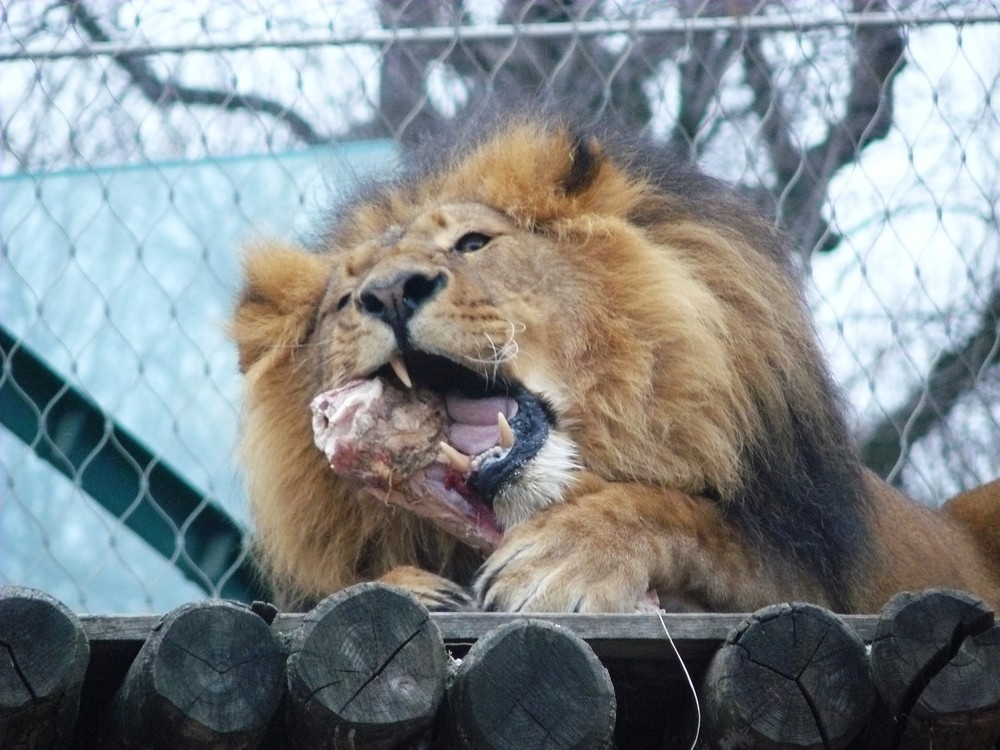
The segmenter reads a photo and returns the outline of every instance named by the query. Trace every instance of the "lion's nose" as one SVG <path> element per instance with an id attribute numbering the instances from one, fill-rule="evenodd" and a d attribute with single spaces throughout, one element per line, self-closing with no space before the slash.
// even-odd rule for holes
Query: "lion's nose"
<path id="1" fill-rule="evenodd" d="M 421 272 L 401 271 L 388 278 L 377 278 L 369 280 L 361 289 L 357 298 L 357 305 L 362 312 L 381 320 L 390 326 L 398 336 L 405 333 L 405 326 L 417 311 L 440 291 L 446 284 L 446 277 L 444 273 L 431 276 Z"/>

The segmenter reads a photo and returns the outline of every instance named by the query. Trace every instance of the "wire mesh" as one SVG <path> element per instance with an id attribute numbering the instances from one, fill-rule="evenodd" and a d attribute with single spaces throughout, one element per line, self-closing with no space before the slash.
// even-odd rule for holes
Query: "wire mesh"
<path id="1" fill-rule="evenodd" d="M 391 167 L 396 152 L 489 108 L 537 102 L 655 140 L 739 186 L 792 237 L 818 328 L 853 415 L 860 449 L 870 467 L 930 504 L 1000 474 L 1000 234 L 997 230 L 1000 124 L 995 108 L 1000 68 L 995 52 L 1000 10 L 994 3 L 782 2 L 744 0 L 583 2 L 366 0 L 264 4 L 245 1 L 67 0 L 49 3 L 14 0 L 4 5 L 0 41 L 3 160 L 0 164 L 0 325 L 9 336 L 0 385 L 26 404 L 28 388 L 12 374 L 16 357 L 30 352 L 59 377 L 59 392 L 28 410 L 34 433 L 0 432 L 0 582 L 42 587 L 79 610 L 156 612 L 205 593 L 220 594 L 245 562 L 240 538 L 192 551 L 198 519 L 229 519 L 240 536 L 249 526 L 233 454 L 240 394 L 235 355 L 223 331 L 238 281 L 238 246 L 257 233 L 298 236 L 358 178 Z M 109 445 L 131 470 L 137 482 L 119 506 L 90 496 L 88 478 Z M 71 390 L 99 414 L 92 447 L 73 464 L 65 453 L 83 428 L 52 416 Z M 178 515 L 150 492 L 161 469 L 194 491 L 191 507 Z M 135 437 L 152 455 L 147 463 L 120 450 L 124 435 Z M 143 512 L 152 512 L 167 543 L 151 543 Z"/>

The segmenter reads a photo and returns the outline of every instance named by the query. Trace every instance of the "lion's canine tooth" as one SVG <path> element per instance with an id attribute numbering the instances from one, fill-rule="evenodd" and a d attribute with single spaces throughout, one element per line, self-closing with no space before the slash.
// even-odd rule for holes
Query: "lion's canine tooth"
<path id="1" fill-rule="evenodd" d="M 498 420 L 498 425 L 500 433 L 500 446 L 505 449 L 510 449 L 515 444 L 515 435 L 508 421 L 502 412 L 498 412 L 497 416 Z"/>
<path id="2" fill-rule="evenodd" d="M 413 389 L 412 381 L 409 375 L 404 361 L 400 353 L 396 353 L 390 358 L 389 363 L 395 373 L 404 386 L 408 389 Z"/>
<path id="3" fill-rule="evenodd" d="M 471 468 L 471 461 L 470 457 L 461 452 L 446 442 L 440 441 L 439 447 L 446 462 L 454 469 L 464 475 L 469 473 Z"/>

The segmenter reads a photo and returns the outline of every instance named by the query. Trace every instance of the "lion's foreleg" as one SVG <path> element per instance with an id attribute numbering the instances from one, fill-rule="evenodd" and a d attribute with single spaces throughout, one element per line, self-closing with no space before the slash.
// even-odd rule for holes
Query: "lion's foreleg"
<path id="1" fill-rule="evenodd" d="M 654 589 L 662 602 L 680 602 L 713 611 L 751 610 L 770 602 L 798 598 L 823 603 L 825 598 L 820 588 L 786 564 L 770 560 L 766 552 L 749 541 L 711 499 L 638 483 L 612 483 L 588 474 L 579 481 L 572 496 L 511 530 L 481 570 L 474 587 L 484 608 L 508 611 L 632 612 L 643 608 L 646 592 Z"/>

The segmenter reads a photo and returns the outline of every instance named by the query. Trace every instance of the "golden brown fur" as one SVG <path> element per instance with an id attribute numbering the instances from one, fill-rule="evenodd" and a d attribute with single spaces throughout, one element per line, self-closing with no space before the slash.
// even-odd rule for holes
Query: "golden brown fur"
<path id="1" fill-rule="evenodd" d="M 246 378 L 244 456 L 262 560 L 275 589 L 291 604 L 306 602 L 355 582 L 385 576 L 437 603 L 450 581 L 474 587 L 487 607 L 532 610 L 631 610 L 647 589 L 712 610 L 750 610 L 774 601 L 802 598 L 846 611 L 874 611 L 895 591 L 941 584 L 971 590 L 1000 605 L 1000 562 L 994 540 L 998 510 L 946 514 L 918 507 L 863 471 L 855 458 L 803 304 L 781 256 L 779 239 L 723 188 L 677 164 L 654 168 L 633 154 L 619 155 L 557 123 L 521 119 L 399 181 L 377 187 L 342 211 L 317 252 L 274 244 L 251 248 L 233 328 Z M 560 496 L 511 521 L 504 541 L 476 575 L 482 558 L 418 517 L 373 500 L 333 474 L 312 442 L 307 404 L 316 392 L 374 372 L 397 352 L 392 330 L 357 306 L 358 290 L 404 273 L 443 279 L 443 288 L 408 324 L 413 347 L 456 361 L 486 378 L 499 375 L 544 398 L 553 413 L 552 430 L 573 445 L 580 468 Z M 488 235 L 489 244 L 473 253 L 455 253 L 456 238 L 469 231 Z M 968 506 L 1000 508 L 998 494 Z"/>

